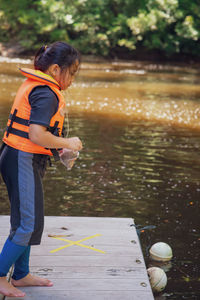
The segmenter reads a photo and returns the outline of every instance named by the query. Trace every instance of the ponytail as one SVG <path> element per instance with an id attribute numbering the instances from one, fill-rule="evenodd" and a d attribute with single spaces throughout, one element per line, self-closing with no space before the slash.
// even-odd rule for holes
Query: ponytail
<path id="1" fill-rule="evenodd" d="M 48 46 L 44 46 L 44 44 L 37 52 L 35 56 L 34 63 L 35 68 L 36 66 L 37 64 L 38 66 L 38 62 L 41 58 L 47 47 Z"/>
<path id="2" fill-rule="evenodd" d="M 79 63 L 80 61 L 80 55 L 78 51 L 70 45 L 66 43 L 62 42 L 56 42 L 49 46 L 42 46 L 37 52 L 35 56 L 34 62 L 34 66 L 36 70 L 45 71 L 49 68 L 50 65 L 54 64 L 58 64 L 61 69 L 68 68 L 78 60 Z"/>

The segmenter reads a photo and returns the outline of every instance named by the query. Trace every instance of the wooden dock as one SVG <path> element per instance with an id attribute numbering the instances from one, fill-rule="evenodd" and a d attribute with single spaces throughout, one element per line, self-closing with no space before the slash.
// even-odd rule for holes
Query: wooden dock
<path id="1" fill-rule="evenodd" d="M 41 245 L 32 247 L 31 254 L 31 272 L 40 276 L 50 278 L 54 283 L 54 287 L 33 287 L 19 288 L 26 293 L 25 300 L 87 300 L 153 300 L 154 298 L 149 282 L 144 261 L 135 227 L 133 226 L 134 222 L 132 218 L 107 218 L 85 217 L 57 217 L 51 216 L 45 218 L 45 228 Z M 9 216 L 0 216 L 0 249 L 1 249 L 9 231 Z M 5 297 L 6 300 L 17 299 L 23 299 Z"/>

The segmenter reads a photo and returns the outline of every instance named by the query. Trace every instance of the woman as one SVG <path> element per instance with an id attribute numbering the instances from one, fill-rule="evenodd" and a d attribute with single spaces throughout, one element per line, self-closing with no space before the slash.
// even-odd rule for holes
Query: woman
<path id="1" fill-rule="evenodd" d="M 35 57 L 34 64 L 35 70 L 27 69 L 21 69 L 22 74 L 27 78 L 18 90 L 7 124 L 7 128 L 4 134 L 0 160 L 0 168 L 3 179 L 7 187 L 11 208 L 11 227 L 9 236 L 5 243 L 0 256 L 0 293 L 6 296 L 15 297 L 24 297 L 25 293 L 21 292 L 17 287 L 24 286 L 51 286 L 54 284 L 49 280 L 31 275 L 29 271 L 29 258 L 31 245 L 36 245 L 40 244 L 44 224 L 43 201 L 42 179 L 48 157 L 53 155 L 56 159 L 59 157 L 57 149 L 67 148 L 76 151 L 82 150 L 82 143 L 78 137 L 66 138 L 62 137 L 64 117 L 65 113 L 65 101 L 60 91 L 65 90 L 70 86 L 78 69 L 80 62 L 80 57 L 78 51 L 71 46 L 63 42 L 57 42 L 47 47 L 47 45 L 40 48 Z M 14 263 L 14 270 L 11 282 L 7 283 L 6 276 L 10 268 Z"/>

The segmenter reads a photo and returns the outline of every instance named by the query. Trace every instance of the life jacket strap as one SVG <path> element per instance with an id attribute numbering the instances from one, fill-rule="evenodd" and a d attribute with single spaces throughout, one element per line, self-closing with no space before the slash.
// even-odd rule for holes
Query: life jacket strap
<path id="1" fill-rule="evenodd" d="M 58 136 L 59 136 L 59 130 L 58 126 L 59 122 L 57 121 L 55 121 L 54 126 L 51 127 L 47 130 L 50 131 L 53 135 Z M 52 153 L 55 161 L 61 160 L 60 159 L 59 154 L 57 150 L 58 149 L 49 149 Z"/>
<path id="2" fill-rule="evenodd" d="M 62 137 L 66 137 L 67 135 L 67 130 L 64 125 L 63 127 L 61 135 L 62 133 Z"/>
<path id="3" fill-rule="evenodd" d="M 29 139 L 29 136 L 27 132 L 11 127 L 10 128 L 10 124 L 7 128 L 7 137 L 9 134 L 13 134 L 24 138 Z"/>
<path id="4" fill-rule="evenodd" d="M 49 149 L 52 153 L 55 161 L 61 160 L 60 159 L 60 157 L 58 151 L 55 149 Z"/>
<path id="5" fill-rule="evenodd" d="M 57 121 L 55 121 L 54 125 L 49 128 L 48 131 L 49 131 L 53 134 L 57 136 L 59 136 L 59 130 L 58 126 L 59 122 Z"/>
<path id="6" fill-rule="evenodd" d="M 7 130 L 6 137 L 8 137 L 10 132 L 12 128 L 13 123 L 16 117 L 17 109 L 15 109 L 10 119 L 11 121 L 8 127 L 7 126 Z"/>
<path id="7" fill-rule="evenodd" d="M 6 136 L 8 137 L 10 133 L 13 134 L 17 135 L 21 137 L 26 138 L 28 139 L 29 137 L 27 132 L 17 129 L 13 128 L 13 122 L 18 123 L 22 125 L 29 126 L 29 120 L 21 118 L 21 117 L 16 116 L 17 112 L 17 109 L 15 109 L 12 115 L 11 113 L 9 116 L 10 121 L 11 121 L 9 125 L 6 130 L 7 131 Z"/>
<path id="8" fill-rule="evenodd" d="M 29 126 L 29 120 L 16 116 L 16 113 L 13 117 L 13 114 L 10 114 L 9 117 L 10 120 L 14 120 L 12 121 L 15 122 L 25 126 Z"/>

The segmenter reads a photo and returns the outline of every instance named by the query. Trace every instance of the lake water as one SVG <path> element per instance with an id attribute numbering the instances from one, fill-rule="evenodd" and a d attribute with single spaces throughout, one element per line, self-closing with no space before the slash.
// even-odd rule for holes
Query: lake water
<path id="1" fill-rule="evenodd" d="M 167 273 L 168 281 L 166 289 L 155 299 L 200 299 L 200 270 L 199 266 L 200 234 L 199 216 L 200 210 L 200 87 L 200 73 L 197 67 L 186 65 L 163 65 L 140 62 L 101 62 L 97 63 L 83 63 L 76 80 L 71 88 L 64 93 L 69 113 L 69 136 L 78 136 L 83 140 L 84 148 L 73 169 L 69 172 L 59 163 L 52 162 L 52 166 L 48 168 L 44 181 L 45 201 L 45 215 L 70 216 L 129 217 L 133 217 L 138 227 L 150 226 L 139 234 L 147 267 L 153 265 L 148 256 L 148 248 L 156 242 L 161 241 L 168 243 L 172 247 L 174 256 L 171 262 L 164 267 Z M 19 73 L 18 67 L 31 67 L 29 60 L 10 59 L 0 58 L 0 133 L 2 137 L 11 105 L 17 89 L 24 79 Z M 9 205 L 5 185 L 1 181 L 0 204 L 0 214 L 9 214 Z"/>

